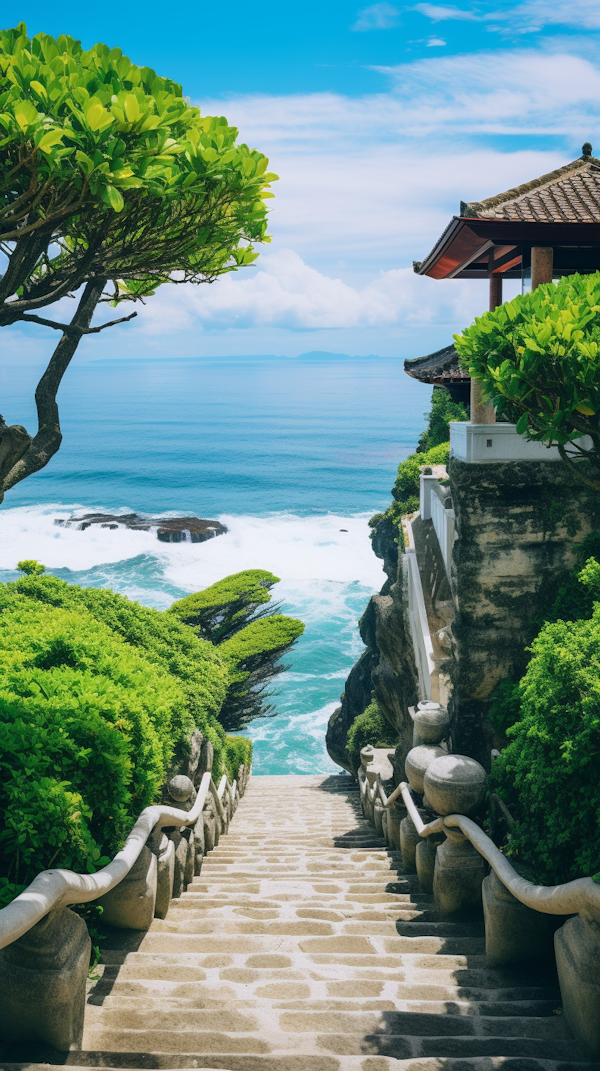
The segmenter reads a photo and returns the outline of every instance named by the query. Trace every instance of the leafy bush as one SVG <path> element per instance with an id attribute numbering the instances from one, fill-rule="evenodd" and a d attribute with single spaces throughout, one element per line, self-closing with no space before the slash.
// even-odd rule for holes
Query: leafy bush
<path id="1" fill-rule="evenodd" d="M 385 520 L 389 520 L 396 524 L 400 524 L 402 516 L 412 513 L 419 509 L 420 499 L 420 475 L 423 467 L 437 465 L 446 465 L 449 457 L 449 441 L 428 449 L 425 453 L 416 453 L 411 455 L 399 465 L 397 477 L 392 492 L 394 501 L 383 514 L 376 514 L 368 523 L 373 527 Z"/>
<path id="2" fill-rule="evenodd" d="M 274 607 L 261 611 L 260 606 L 270 603 L 270 588 L 280 580 L 271 573 L 263 570 L 253 569 L 233 574 L 199 592 L 190 595 L 172 604 L 168 611 L 185 624 L 196 628 L 200 634 L 214 643 L 219 644 L 248 624 L 250 620 L 274 612 Z"/>
<path id="3" fill-rule="evenodd" d="M 431 410 L 425 414 L 428 422 L 426 428 L 420 437 L 416 453 L 424 453 L 435 447 L 448 442 L 450 433 L 449 424 L 453 421 L 465 421 L 469 419 L 467 407 L 453 401 L 448 390 L 442 386 L 434 386 L 431 399 Z"/>
<path id="4" fill-rule="evenodd" d="M 182 688 L 170 674 L 141 655 L 84 610 L 75 611 L 45 606 L 24 598 L 3 598 L 0 616 L 0 805 L 4 827 L 0 836 L 0 874 L 12 883 L 28 882 L 40 870 L 51 865 L 94 870 L 104 854 L 116 851 L 138 813 L 155 799 L 172 752 L 172 725 L 186 704 Z"/>
<path id="5" fill-rule="evenodd" d="M 505 727 L 509 742 L 494 765 L 493 781 L 514 810 L 517 822 L 511 830 L 510 851 L 534 868 L 539 882 L 555 884 L 600 871 L 600 785 L 597 772 L 600 759 L 600 603 L 596 601 L 590 618 L 547 622 L 532 645 L 532 657 L 525 675 L 517 686 L 506 684 L 505 716 L 513 712 L 515 724 Z M 579 574 L 580 588 L 588 588 L 588 598 L 600 597 L 600 563 L 591 557 Z"/>
<path id="6" fill-rule="evenodd" d="M 36 560 L 30 559 L 18 562 L 17 569 L 27 575 L 42 575 L 45 571 L 45 566 Z"/>
<path id="7" fill-rule="evenodd" d="M 109 590 L 71 585 L 53 576 L 36 577 L 30 576 L 6 586 L 7 597 L 12 592 L 54 606 L 86 610 L 97 620 L 102 622 L 131 645 L 139 649 L 148 660 L 161 666 L 179 680 L 185 693 L 186 700 L 173 725 L 177 740 L 183 739 L 196 725 L 204 731 L 217 726 L 216 720 L 227 690 L 228 673 L 222 659 L 211 643 L 196 636 L 193 631 L 168 614 L 151 608 L 145 607 Z"/>
<path id="8" fill-rule="evenodd" d="M 247 767 L 251 764 L 253 747 L 252 742 L 249 738 L 232 735 L 227 735 L 225 745 L 225 753 L 224 762 L 230 783 L 237 779 L 240 766 L 243 765 Z"/>
<path id="9" fill-rule="evenodd" d="M 280 662 L 281 657 L 305 631 L 302 621 L 277 614 L 253 620 L 218 648 L 230 670 L 230 684 L 220 715 L 220 720 L 226 729 L 236 730 L 242 728 L 255 718 L 269 716 L 273 710 L 266 701 L 267 689 L 273 677 L 284 671 L 287 667 Z"/>
<path id="10" fill-rule="evenodd" d="M 528 439 L 557 445 L 563 458 L 577 477 L 600 491 L 600 272 L 592 275 L 573 275 L 562 279 L 558 285 L 547 284 L 485 313 L 460 335 L 455 336 L 457 351 L 471 375 L 481 380 L 488 398 L 492 400 L 498 412 L 517 425 L 518 432 L 527 432 Z M 584 435 L 592 437 L 592 448 L 584 451 L 577 439 Z M 588 460 L 594 468 L 586 474 L 574 458 Z"/>
<path id="11" fill-rule="evenodd" d="M 376 700 L 372 699 L 364 712 L 356 717 L 348 730 L 346 748 L 350 764 L 354 774 L 356 775 L 361 764 L 360 753 L 361 749 L 369 744 L 375 747 L 395 747 L 398 741 L 397 736 L 381 712 Z"/>

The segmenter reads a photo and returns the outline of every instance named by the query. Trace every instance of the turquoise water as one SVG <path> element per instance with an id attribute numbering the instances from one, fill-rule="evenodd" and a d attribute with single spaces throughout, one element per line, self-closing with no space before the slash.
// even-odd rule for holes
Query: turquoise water
<path id="1" fill-rule="evenodd" d="M 367 518 L 387 505 L 398 462 L 415 449 L 430 392 L 404 375 L 401 361 L 375 358 L 347 359 L 333 356 L 308 359 L 260 358 L 91 362 L 71 368 L 59 395 L 64 444 L 47 468 L 8 493 L 0 510 L 0 580 L 13 579 L 17 560 L 33 557 L 43 561 L 48 570 L 72 582 L 111 587 L 145 604 L 165 609 L 172 600 L 243 568 L 268 568 L 282 579 L 273 592 L 285 611 L 306 621 L 306 632 L 288 658 L 289 670 L 277 680 L 276 717 L 252 724 L 256 773 L 320 772 L 335 769 L 324 749 L 324 731 L 348 673 L 363 647 L 355 623 L 384 577 L 369 544 Z M 230 532 L 205 544 L 161 545 L 151 533 L 101 530 L 71 531 L 53 525 L 76 508 L 141 512 L 152 514 L 191 514 L 223 520 Z M 0 373 L 1 410 L 7 422 L 34 428 L 33 391 L 39 370 L 6 368 Z"/>

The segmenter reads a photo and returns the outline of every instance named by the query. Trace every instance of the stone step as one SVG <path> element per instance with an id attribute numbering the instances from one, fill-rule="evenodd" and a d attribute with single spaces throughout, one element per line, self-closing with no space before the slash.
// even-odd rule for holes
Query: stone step
<path id="1" fill-rule="evenodd" d="M 102 1052 L 88 1050 L 70 1053 L 60 1061 L 75 1071 L 99 1071 L 108 1067 L 113 1071 L 154 1068 L 158 1071 L 214 1071 L 219 1068 L 225 1071 L 505 1071 L 591 1071 L 590 1063 L 562 1059 L 528 1058 L 525 1066 L 521 1061 L 517 1067 L 512 1056 L 451 1058 L 423 1057 L 398 1060 L 392 1057 L 370 1055 L 334 1057 L 330 1055 L 256 1055 L 231 1053 L 210 1055 L 210 1067 L 200 1066 L 202 1061 L 191 1061 L 189 1054 Z M 6 1071 L 48 1071 L 48 1063 L 24 1062 L 4 1062 L 0 1065 Z"/>

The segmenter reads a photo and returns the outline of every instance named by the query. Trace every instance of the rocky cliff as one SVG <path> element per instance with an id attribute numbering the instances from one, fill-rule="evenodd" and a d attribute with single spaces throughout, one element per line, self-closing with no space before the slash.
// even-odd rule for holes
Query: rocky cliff
<path id="1" fill-rule="evenodd" d="M 418 680 L 406 614 L 405 573 L 403 566 L 403 556 L 398 547 L 398 529 L 389 519 L 382 519 L 372 531 L 373 552 L 382 560 L 387 578 L 379 594 L 372 597 L 359 623 L 359 629 L 366 649 L 348 677 L 340 706 L 333 713 L 329 722 L 326 740 L 328 752 L 335 762 L 350 771 L 350 766 L 346 749 L 347 732 L 355 718 L 365 710 L 374 694 L 383 715 L 397 733 L 400 742 L 397 752 L 403 764 L 404 756 L 412 745 L 412 724 L 407 708 L 418 701 Z"/>

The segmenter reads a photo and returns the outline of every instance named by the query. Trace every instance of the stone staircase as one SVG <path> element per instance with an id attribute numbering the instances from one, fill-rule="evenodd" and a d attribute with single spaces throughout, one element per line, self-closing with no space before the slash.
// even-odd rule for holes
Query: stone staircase
<path id="1" fill-rule="evenodd" d="M 360 813 L 358 791 L 348 777 L 254 777 L 228 833 L 204 861 L 201 873 L 147 934 L 117 933 L 106 943 L 100 977 L 90 990 L 83 1052 L 68 1055 L 69 1065 L 118 1068 L 218 1068 L 230 1071 L 475 1071 L 589 1071 L 596 1067 L 567 1033 L 553 969 L 502 969 L 486 967 L 482 925 L 478 916 L 439 922 L 431 896 L 419 893 L 415 875 L 403 875 L 399 853 L 387 850 Z M 4 1069 L 23 1069 L 25 1064 L 3 1064 Z"/>

